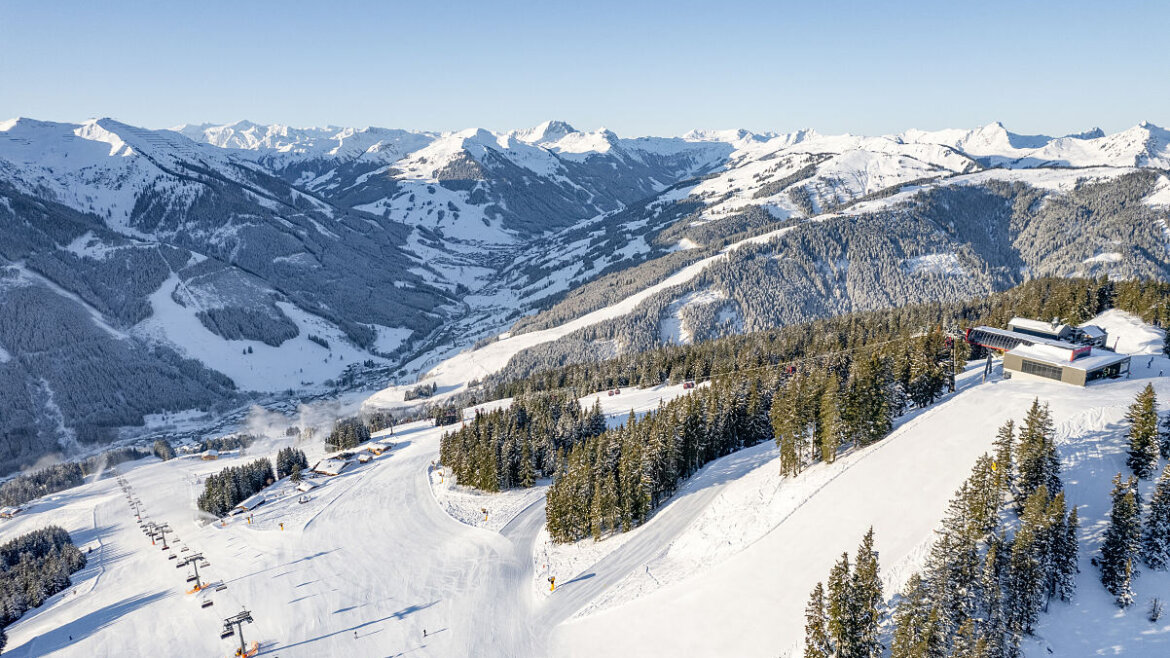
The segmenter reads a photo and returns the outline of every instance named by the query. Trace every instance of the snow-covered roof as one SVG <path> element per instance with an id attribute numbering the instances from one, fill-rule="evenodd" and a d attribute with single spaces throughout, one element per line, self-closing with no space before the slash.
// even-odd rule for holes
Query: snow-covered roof
<path id="1" fill-rule="evenodd" d="M 1067 324 L 1054 324 L 1047 322 L 1027 318 L 1013 317 L 1007 326 L 1015 328 L 1041 332 L 1046 334 L 1059 335 L 1069 328 Z"/>
<path id="2" fill-rule="evenodd" d="M 266 502 L 266 495 L 262 492 L 247 498 L 236 505 L 235 509 L 239 510 L 248 511 L 253 509 Z"/>
<path id="3" fill-rule="evenodd" d="M 317 487 L 318 486 L 314 483 L 308 480 L 304 480 L 295 487 L 297 491 L 307 492 Z"/>
<path id="4" fill-rule="evenodd" d="M 1083 324 L 1079 328 L 1085 336 L 1092 338 L 1098 338 L 1105 337 L 1108 333 L 1103 329 L 1097 325 Z"/>
<path id="5" fill-rule="evenodd" d="M 311 470 L 321 473 L 333 475 L 340 474 L 351 463 L 349 460 L 333 457 L 320 460 Z"/>
<path id="6" fill-rule="evenodd" d="M 1088 371 L 1129 360 L 1130 355 L 1103 351 L 1096 351 L 1075 360 L 1070 360 L 1072 350 L 1082 347 L 1070 344 L 1066 348 L 1062 348 L 1048 344 L 1034 344 L 1032 345 L 1019 345 L 1006 353 L 1013 354 L 1033 360 L 1061 367 L 1066 367 L 1083 371 Z"/>
<path id="7" fill-rule="evenodd" d="M 1047 338 L 1000 328 L 984 326 L 983 325 L 973 328 L 976 330 L 1009 338 L 1014 340 L 1021 341 L 1025 344 L 1044 345 L 1062 349 L 1072 349 L 1078 346 L 1060 340 Z"/>

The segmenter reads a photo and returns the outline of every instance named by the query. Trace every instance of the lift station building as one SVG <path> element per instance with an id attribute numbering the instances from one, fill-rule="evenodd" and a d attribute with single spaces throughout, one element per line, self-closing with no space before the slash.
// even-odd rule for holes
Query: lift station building
<path id="1" fill-rule="evenodd" d="M 1107 350 L 1107 332 L 1093 324 L 1078 327 L 1014 317 L 1006 329 L 981 326 L 967 329 L 966 342 L 1002 353 L 1004 372 L 1011 372 L 1083 386 L 1094 380 L 1128 376 L 1131 356 Z"/>

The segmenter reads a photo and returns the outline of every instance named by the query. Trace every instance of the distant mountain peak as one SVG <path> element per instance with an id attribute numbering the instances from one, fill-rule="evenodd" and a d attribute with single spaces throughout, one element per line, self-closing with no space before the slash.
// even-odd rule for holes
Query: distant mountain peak
<path id="1" fill-rule="evenodd" d="M 519 141 L 536 144 L 554 142 L 558 141 L 571 134 L 579 132 L 567 122 L 556 120 L 548 120 L 532 128 L 514 131 L 513 136 Z"/>

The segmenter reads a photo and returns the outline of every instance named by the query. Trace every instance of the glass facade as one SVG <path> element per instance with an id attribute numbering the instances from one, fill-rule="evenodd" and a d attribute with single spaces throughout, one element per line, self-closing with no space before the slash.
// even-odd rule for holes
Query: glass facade
<path id="1" fill-rule="evenodd" d="M 1021 362 L 1021 371 L 1025 373 L 1055 380 L 1061 380 L 1062 368 L 1055 366 L 1038 362 L 1022 359 Z"/>

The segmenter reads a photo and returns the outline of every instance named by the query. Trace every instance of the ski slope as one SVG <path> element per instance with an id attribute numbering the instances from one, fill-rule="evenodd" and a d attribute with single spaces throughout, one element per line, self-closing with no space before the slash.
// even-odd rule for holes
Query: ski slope
<path id="1" fill-rule="evenodd" d="M 215 605 L 201 609 L 198 595 L 185 594 L 185 574 L 141 533 L 120 489 L 111 476 L 30 504 L 25 514 L 0 523 L 0 542 L 51 522 L 64 526 L 91 558 L 72 586 L 8 628 L 8 653 L 15 656 L 174 655 L 230 655 L 236 638 L 219 639 L 223 618 L 247 608 L 256 620 L 243 631 L 266 655 L 571 656 L 619 655 L 776 656 L 799 646 L 806 596 L 842 551 L 853 551 L 867 527 L 874 525 L 887 595 L 892 595 L 921 563 L 948 500 L 1006 419 L 1019 419 L 1034 396 L 1051 402 L 1071 501 L 1081 507 L 1082 571 L 1074 604 L 1054 604 L 1025 649 L 1031 656 L 1115 654 L 1159 657 L 1170 652 L 1170 622 L 1155 627 L 1144 620 L 1144 604 L 1153 593 L 1170 591 L 1168 574 L 1142 574 L 1136 584 L 1139 605 L 1123 614 L 1111 605 L 1088 561 L 1100 542 L 1112 475 L 1124 469 L 1122 415 L 1138 389 L 1153 380 L 1162 400 L 1170 400 L 1170 360 L 1160 356 L 1162 334 L 1114 311 L 1099 319 L 1123 349 L 1152 356 L 1135 358 L 1133 378 L 1084 388 L 1020 379 L 979 382 L 977 368 L 963 375 L 959 392 L 933 407 L 904 417 L 892 436 L 868 448 L 849 452 L 833 464 L 810 467 L 797 478 L 780 478 L 776 450 L 770 444 L 744 450 L 707 465 L 643 526 L 623 536 L 552 549 L 543 540 L 543 499 L 525 491 L 484 496 L 434 483 L 441 429 L 419 422 L 395 428 L 396 448 L 335 477 L 319 477 L 303 505 L 284 481 L 269 488 L 273 498 L 255 510 L 253 522 L 234 516 L 225 525 L 205 523 L 193 506 L 202 476 L 276 452 L 277 441 L 250 455 L 227 454 L 217 461 L 148 459 L 119 466 L 152 521 L 170 523 L 181 547 L 202 552 L 211 565 L 200 574 L 228 588 L 208 594 Z M 611 426 L 685 392 L 676 386 L 584 397 L 582 403 L 600 402 Z M 543 567 L 558 578 L 555 593 L 542 589 Z M 317 442 L 303 445 L 313 463 L 322 454 Z M 474 510 L 487 507 L 489 521 L 480 523 Z M 474 511 L 460 523 L 458 509 Z"/>

